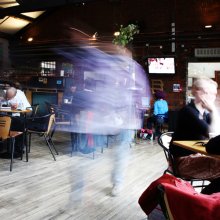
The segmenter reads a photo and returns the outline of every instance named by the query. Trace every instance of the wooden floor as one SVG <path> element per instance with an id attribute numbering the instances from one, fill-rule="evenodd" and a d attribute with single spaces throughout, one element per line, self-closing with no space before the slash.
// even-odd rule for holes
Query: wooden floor
<path id="1" fill-rule="evenodd" d="M 16 159 L 14 164 L 13 171 L 9 173 L 9 161 L 5 159 L 0 159 L 0 220 L 33 220 L 52 219 L 60 220 L 65 219 L 72 220 L 106 220 L 110 219 L 119 220 L 141 220 L 148 219 L 138 204 L 138 199 L 147 186 L 154 180 L 161 175 L 166 167 L 166 162 L 163 152 L 157 144 L 150 141 L 142 141 L 135 145 L 130 149 L 131 155 L 127 169 L 124 187 L 119 197 L 110 197 L 111 186 L 110 175 L 112 167 L 112 148 L 105 149 L 102 155 L 98 148 L 94 161 L 91 155 L 80 155 L 70 156 L 70 135 L 67 133 L 56 133 L 54 137 L 54 142 L 61 154 L 57 156 L 57 161 L 54 161 L 43 140 L 36 136 L 33 141 L 29 160 L 29 163 Z"/>

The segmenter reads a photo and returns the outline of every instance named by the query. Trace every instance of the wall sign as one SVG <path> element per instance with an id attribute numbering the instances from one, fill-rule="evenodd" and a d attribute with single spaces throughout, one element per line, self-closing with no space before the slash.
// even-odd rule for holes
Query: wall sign
<path id="1" fill-rule="evenodd" d="M 181 84 L 173 84 L 173 92 L 181 92 L 182 90 L 181 86 L 179 85 Z"/>

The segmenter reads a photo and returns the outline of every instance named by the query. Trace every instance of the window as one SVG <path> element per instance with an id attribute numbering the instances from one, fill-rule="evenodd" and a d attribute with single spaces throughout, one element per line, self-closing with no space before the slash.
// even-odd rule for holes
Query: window
<path id="1" fill-rule="evenodd" d="M 53 75 L 55 74 L 56 66 L 56 62 L 54 61 L 42 61 L 41 64 L 41 74 L 44 75 Z"/>
<path id="2" fill-rule="evenodd" d="M 62 63 L 62 70 L 63 70 L 65 74 L 70 75 L 74 74 L 73 73 L 73 64 L 69 63 Z"/>

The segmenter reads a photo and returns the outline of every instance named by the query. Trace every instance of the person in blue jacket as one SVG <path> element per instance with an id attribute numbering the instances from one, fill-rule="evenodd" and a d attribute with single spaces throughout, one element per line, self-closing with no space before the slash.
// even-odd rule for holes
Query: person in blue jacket
<path id="1" fill-rule="evenodd" d="M 155 92 L 155 97 L 156 101 L 154 103 L 153 112 L 153 116 L 148 119 L 147 122 L 147 128 L 151 130 L 153 129 L 153 125 L 154 123 L 155 130 L 154 134 L 155 136 L 159 136 L 161 132 L 160 130 L 160 126 L 168 121 L 168 104 L 166 100 L 165 99 L 165 94 L 163 91 L 159 91 L 159 90 Z M 148 139 L 152 139 L 153 136 L 150 133 L 147 137 Z"/>

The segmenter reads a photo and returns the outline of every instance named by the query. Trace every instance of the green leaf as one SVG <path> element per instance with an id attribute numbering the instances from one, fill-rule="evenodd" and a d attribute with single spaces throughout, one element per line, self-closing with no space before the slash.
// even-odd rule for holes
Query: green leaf
<path id="1" fill-rule="evenodd" d="M 133 37 L 134 35 L 139 33 L 139 31 L 138 26 L 133 24 L 129 24 L 127 27 L 123 27 L 123 25 L 120 25 L 120 28 L 119 32 L 120 34 L 113 39 L 113 43 L 117 45 L 126 46 L 129 42 L 133 40 Z"/>

